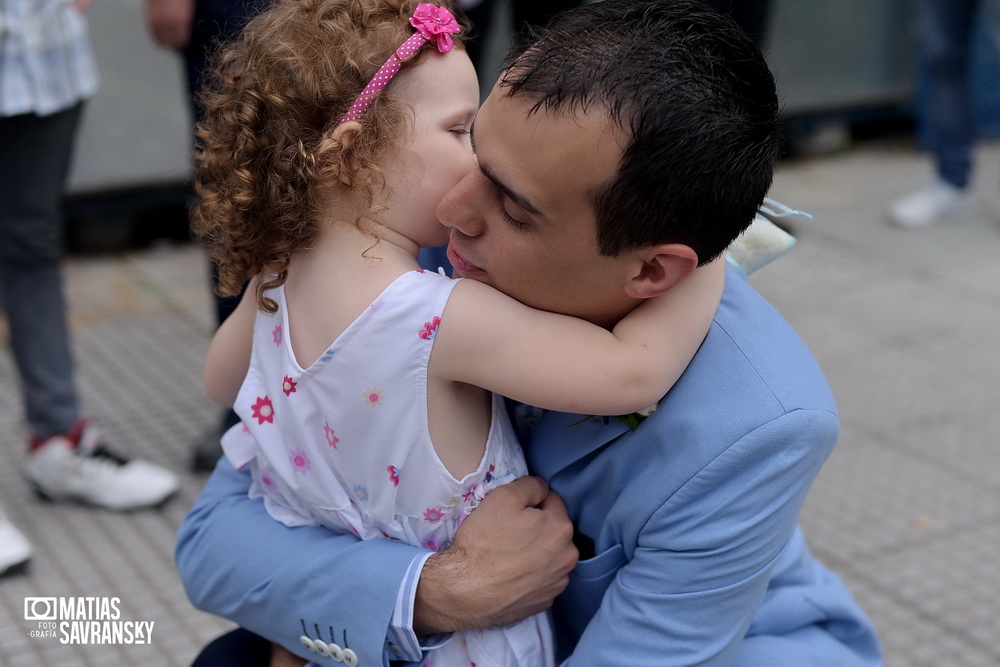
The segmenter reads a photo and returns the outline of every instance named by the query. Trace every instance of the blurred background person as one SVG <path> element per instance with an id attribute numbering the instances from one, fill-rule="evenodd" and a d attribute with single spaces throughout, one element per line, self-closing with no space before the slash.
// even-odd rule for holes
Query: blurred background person
<path id="1" fill-rule="evenodd" d="M 29 452 L 21 472 L 40 494 L 50 500 L 79 502 L 112 510 L 129 511 L 159 505 L 179 489 L 179 479 L 170 471 L 142 460 L 130 461 L 108 451 L 97 432 L 80 413 L 60 266 L 64 251 L 61 204 L 74 141 L 84 102 L 97 90 L 99 79 L 82 11 L 90 0 L 4 0 L 0 5 L 0 293 L 7 317 L 12 351 L 19 377 L 29 435 Z M 0 511 L 0 572 L 26 561 L 32 555 L 29 541 Z"/>
<path id="2" fill-rule="evenodd" d="M 465 12 L 473 26 L 472 38 L 466 42 L 468 53 L 478 71 L 483 70 L 487 64 L 486 60 L 487 34 L 496 27 L 495 20 L 503 17 L 498 12 L 506 12 L 513 34 L 517 34 L 527 25 L 542 26 L 548 23 L 549 19 L 562 10 L 582 4 L 582 0 L 459 0 L 458 4 Z M 489 90 L 493 83 L 491 79 L 484 90 Z M 505 46 L 502 51 L 507 52 Z"/>
<path id="3" fill-rule="evenodd" d="M 974 21 L 977 10 L 981 9 L 994 47 L 1000 46 L 1000 0 L 919 0 L 922 45 L 926 58 L 928 77 L 927 82 L 929 147 L 934 161 L 935 177 L 922 187 L 892 203 L 886 213 L 891 223 L 903 228 L 924 228 L 947 220 L 962 217 L 973 209 L 974 199 L 969 186 L 973 165 L 972 150 L 976 135 L 972 97 L 969 83 Z"/>
<path id="4" fill-rule="evenodd" d="M 210 56 L 217 44 L 227 41 L 239 33 L 246 22 L 266 0 L 145 0 L 146 23 L 151 36 L 156 44 L 182 55 L 188 96 L 194 123 L 202 119 L 203 111 L 198 95 Z M 222 434 L 239 420 L 234 411 L 228 409 L 221 417 L 218 429 L 214 429 L 195 444 L 192 457 L 192 466 L 195 471 L 211 472 L 222 453 L 220 439 Z M 239 297 L 223 297 L 216 294 L 217 273 L 213 265 L 210 275 L 212 280 L 211 286 L 215 300 L 216 324 L 221 324 L 232 312 L 239 301 Z"/>
<path id="5" fill-rule="evenodd" d="M 720 12 L 729 14 L 754 41 L 758 48 L 763 48 L 771 7 L 771 0 L 702 0 L 708 5 Z"/>

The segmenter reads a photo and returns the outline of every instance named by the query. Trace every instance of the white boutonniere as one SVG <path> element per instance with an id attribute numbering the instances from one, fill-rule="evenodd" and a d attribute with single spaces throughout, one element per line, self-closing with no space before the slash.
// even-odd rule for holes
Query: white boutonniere
<path id="1" fill-rule="evenodd" d="M 609 424 L 611 419 L 616 419 L 622 423 L 627 425 L 631 431 L 635 431 L 641 422 L 655 412 L 658 409 L 659 401 L 639 411 L 617 416 L 602 416 L 592 415 L 570 425 L 565 428 L 571 428 L 595 418 L 601 418 L 604 424 Z"/>

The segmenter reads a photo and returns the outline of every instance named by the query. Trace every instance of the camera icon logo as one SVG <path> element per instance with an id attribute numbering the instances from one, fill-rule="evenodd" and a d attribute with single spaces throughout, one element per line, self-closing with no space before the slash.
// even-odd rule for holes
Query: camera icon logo
<path id="1" fill-rule="evenodd" d="M 24 597 L 24 617 L 26 621 L 52 621 L 57 619 L 57 601 L 55 597 Z"/>

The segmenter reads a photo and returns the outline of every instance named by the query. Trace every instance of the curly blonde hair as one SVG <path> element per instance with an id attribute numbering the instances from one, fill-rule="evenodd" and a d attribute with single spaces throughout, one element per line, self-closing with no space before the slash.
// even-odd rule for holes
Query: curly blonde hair
<path id="1" fill-rule="evenodd" d="M 292 252 L 310 247 L 318 235 L 322 194 L 333 186 L 344 187 L 361 195 L 368 211 L 353 222 L 357 224 L 382 210 L 377 201 L 387 190 L 378 165 L 393 152 L 409 126 L 409 106 L 391 96 L 391 88 L 379 96 L 360 120 L 361 129 L 347 146 L 332 137 L 338 122 L 377 70 L 414 30 L 408 22 L 419 0 L 278 0 L 250 21 L 239 39 L 221 49 L 216 55 L 208 83 L 202 93 L 206 119 L 197 125 L 195 187 L 199 197 L 193 221 L 196 234 L 205 239 L 219 272 L 219 294 L 236 296 L 249 278 L 260 275 L 256 293 L 259 308 L 274 313 L 277 305 L 263 293 L 284 283 Z M 436 0 L 436 4 L 454 9 L 450 0 Z M 407 62 L 416 62 L 427 49 L 423 48 Z M 465 48 L 456 34 L 455 47 Z"/>

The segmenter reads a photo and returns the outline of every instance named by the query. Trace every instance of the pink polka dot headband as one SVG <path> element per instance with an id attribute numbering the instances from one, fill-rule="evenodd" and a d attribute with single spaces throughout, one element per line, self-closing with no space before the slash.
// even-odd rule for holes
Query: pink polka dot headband
<path id="1" fill-rule="evenodd" d="M 384 89 L 401 68 L 404 60 L 410 57 L 431 40 L 435 41 L 438 52 L 445 53 L 450 52 L 454 44 L 450 35 L 460 33 L 460 28 L 453 14 L 446 8 L 429 3 L 422 3 L 417 6 L 409 22 L 417 31 L 400 45 L 379 69 L 342 118 L 339 124 L 359 120 L 374 100 L 378 92 Z"/>

